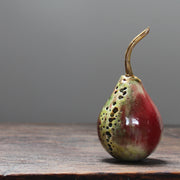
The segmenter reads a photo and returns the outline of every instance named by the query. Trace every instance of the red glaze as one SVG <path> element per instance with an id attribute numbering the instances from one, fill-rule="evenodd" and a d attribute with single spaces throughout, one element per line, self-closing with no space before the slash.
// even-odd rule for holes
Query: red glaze
<path id="1" fill-rule="evenodd" d="M 124 106 L 122 109 L 124 115 L 122 116 L 122 121 L 123 121 L 122 125 L 122 129 L 126 130 L 125 136 L 125 140 L 121 138 L 122 141 L 118 143 L 122 145 L 128 144 L 132 144 L 139 145 L 143 146 L 146 150 L 146 151 L 149 155 L 155 148 L 159 142 L 161 136 L 162 128 L 163 130 L 162 120 L 159 112 L 144 88 L 143 87 L 144 93 L 137 93 L 134 86 L 134 93 L 136 93 L 135 97 L 136 97 L 131 107 L 131 109 L 127 117 L 124 116 L 125 114 L 126 109 Z"/>

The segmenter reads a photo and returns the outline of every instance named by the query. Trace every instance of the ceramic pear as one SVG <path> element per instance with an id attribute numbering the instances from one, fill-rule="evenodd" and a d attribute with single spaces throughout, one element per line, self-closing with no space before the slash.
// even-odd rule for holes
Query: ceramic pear
<path id="1" fill-rule="evenodd" d="M 159 112 L 157 108 L 146 91 L 141 81 L 138 77 L 134 76 L 131 66 L 130 62 L 131 54 L 132 50 L 137 43 L 150 32 L 148 27 L 131 41 L 125 55 L 125 68 L 126 74 L 121 76 L 114 89 L 110 97 L 107 101 L 103 107 L 99 116 L 97 125 L 98 133 L 99 138 L 101 143 L 107 152 L 115 158 L 125 161 L 136 161 L 144 159 L 152 153 L 158 144 L 160 140 L 163 127 L 162 120 Z"/>

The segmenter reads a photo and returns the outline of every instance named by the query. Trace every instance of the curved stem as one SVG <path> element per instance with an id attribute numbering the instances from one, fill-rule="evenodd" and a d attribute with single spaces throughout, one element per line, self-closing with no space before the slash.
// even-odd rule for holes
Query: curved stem
<path id="1" fill-rule="evenodd" d="M 133 76 L 133 74 L 130 62 L 131 56 L 132 51 L 136 44 L 148 34 L 150 29 L 148 26 L 147 28 L 134 38 L 130 43 L 126 51 L 125 58 L 125 66 L 126 76 Z"/>

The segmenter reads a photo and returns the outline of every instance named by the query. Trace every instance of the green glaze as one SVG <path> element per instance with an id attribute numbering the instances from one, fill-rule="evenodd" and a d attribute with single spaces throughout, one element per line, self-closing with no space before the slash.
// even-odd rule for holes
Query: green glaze
<path id="1" fill-rule="evenodd" d="M 144 93 L 142 85 L 141 80 L 134 76 L 130 76 L 130 77 L 124 75 L 122 76 L 121 76 L 116 86 L 115 87 L 113 92 L 103 107 L 98 119 L 98 131 L 100 140 L 104 148 L 114 157 L 118 159 L 127 160 L 131 161 L 132 160 L 136 160 L 141 159 L 147 156 L 147 154 L 144 147 L 140 146 L 142 145 L 137 146 L 127 142 L 125 143 L 120 143 L 118 142 L 126 136 L 126 129 L 122 127 L 125 122 L 125 117 L 129 117 L 128 116 L 131 110 L 131 107 L 134 102 L 134 97 L 136 97 L 136 92 L 140 93 Z"/>

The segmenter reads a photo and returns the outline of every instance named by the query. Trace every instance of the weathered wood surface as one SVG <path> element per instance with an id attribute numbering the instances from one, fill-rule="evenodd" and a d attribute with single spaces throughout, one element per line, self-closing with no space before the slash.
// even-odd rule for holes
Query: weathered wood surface
<path id="1" fill-rule="evenodd" d="M 96 129 L 96 125 L 88 124 L 48 124 L 44 125 L 36 124 L 0 124 L 0 179 L 22 179 L 39 179 L 37 180 L 46 179 L 103 179 L 124 179 L 128 180 L 135 179 L 180 179 L 180 128 L 176 127 L 166 127 L 160 144 L 154 153 L 144 161 L 136 163 L 128 163 L 120 162 L 112 158 L 102 147 L 98 139 Z"/>

